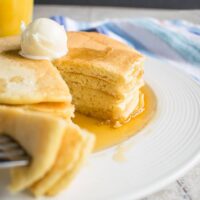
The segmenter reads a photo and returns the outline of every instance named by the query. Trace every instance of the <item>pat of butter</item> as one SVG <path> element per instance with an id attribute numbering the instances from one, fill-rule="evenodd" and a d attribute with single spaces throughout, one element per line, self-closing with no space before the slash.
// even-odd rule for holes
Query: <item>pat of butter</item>
<path id="1" fill-rule="evenodd" d="M 21 48 L 20 55 L 27 58 L 31 59 L 42 60 L 40 59 L 52 60 L 63 56 L 67 54 L 68 51 L 67 46 L 67 35 L 65 31 L 63 26 L 60 25 L 54 21 L 46 18 L 39 18 L 34 21 L 27 26 L 27 27 L 23 24 L 22 23 L 21 30 L 22 28 L 21 43 Z"/>

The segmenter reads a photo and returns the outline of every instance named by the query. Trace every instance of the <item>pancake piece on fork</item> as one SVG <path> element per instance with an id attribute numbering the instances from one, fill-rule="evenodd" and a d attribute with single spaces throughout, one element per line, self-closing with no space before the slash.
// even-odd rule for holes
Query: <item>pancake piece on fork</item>
<path id="1" fill-rule="evenodd" d="M 67 177 L 72 175 L 67 171 L 76 171 L 75 175 L 78 171 L 76 165 L 82 164 L 80 157 L 83 154 L 82 158 L 87 159 L 94 145 L 94 136 L 88 132 L 79 128 L 71 120 L 74 114 L 74 107 L 71 102 L 72 98 L 67 85 L 61 76 L 59 72 L 50 61 L 41 60 L 37 61 L 24 58 L 19 55 L 19 37 L 0 38 L 0 129 L 0 134 L 7 134 L 19 143 L 30 156 L 31 160 L 28 166 L 20 167 L 11 169 L 11 182 L 9 187 L 12 192 L 18 192 L 25 189 L 29 189 L 33 195 L 37 196 L 46 195 L 49 188 L 55 184 L 62 174 Z M 59 188 L 55 194 L 66 187 Z M 46 183 L 48 181 L 49 187 Z M 39 190 L 37 187 L 39 184 Z"/>

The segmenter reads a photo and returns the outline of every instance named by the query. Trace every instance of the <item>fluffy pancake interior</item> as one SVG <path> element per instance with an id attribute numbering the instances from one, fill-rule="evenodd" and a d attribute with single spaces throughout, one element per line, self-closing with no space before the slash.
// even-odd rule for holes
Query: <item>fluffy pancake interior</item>
<path id="1" fill-rule="evenodd" d="M 110 95 L 100 91 L 84 87 L 80 87 L 79 85 L 70 85 L 70 87 L 73 97 L 73 103 L 76 105 L 83 105 L 93 107 L 109 109 L 114 111 L 114 109 L 118 109 L 122 111 L 123 111 L 126 105 L 127 104 L 134 100 L 135 98 L 139 96 L 139 90 L 137 89 L 132 93 L 122 100 L 119 100 Z"/>
<path id="2" fill-rule="evenodd" d="M 119 122 L 121 124 L 125 123 L 129 118 L 131 116 L 136 116 L 135 112 L 136 113 L 139 114 L 144 108 L 144 99 L 142 94 L 138 96 L 134 96 L 134 99 L 123 108 L 125 109 L 122 110 L 118 108 L 113 108 L 115 109 L 111 110 L 101 107 L 93 107 L 89 105 L 85 105 L 80 103 L 76 106 L 76 110 L 89 116 L 94 116 L 97 118 L 107 121 L 110 121 L 115 127 L 115 124 Z M 139 107 L 140 112 L 138 112 L 138 105 Z"/>
<path id="3" fill-rule="evenodd" d="M 89 88 L 102 91 L 103 92 L 107 93 L 115 97 L 115 98 L 122 99 L 126 96 L 126 94 L 131 92 L 137 87 L 141 87 L 143 84 L 143 78 L 142 80 L 143 70 L 141 66 L 134 72 L 133 77 L 133 78 L 129 83 L 125 84 L 114 84 L 104 80 L 94 77 L 81 74 L 80 73 L 66 72 L 64 69 L 60 70 L 61 74 L 68 85 L 69 86 L 73 84 L 79 84 L 80 86 Z"/>

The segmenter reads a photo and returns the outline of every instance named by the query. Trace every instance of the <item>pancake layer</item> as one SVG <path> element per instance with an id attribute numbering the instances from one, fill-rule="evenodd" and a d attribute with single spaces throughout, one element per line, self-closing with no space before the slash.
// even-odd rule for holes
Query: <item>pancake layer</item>
<path id="1" fill-rule="evenodd" d="M 140 88 L 144 85 L 143 76 L 143 64 L 144 58 L 140 53 L 128 46 L 103 35 L 98 33 L 80 32 L 68 32 L 69 43 L 68 43 L 69 53 L 61 58 L 55 60 L 53 63 L 58 69 L 69 87 L 72 94 L 74 106 L 76 110 L 84 114 L 104 120 L 114 122 L 112 123 L 118 122 L 122 123 L 126 121 L 135 110 L 139 103 L 139 94 Z"/>

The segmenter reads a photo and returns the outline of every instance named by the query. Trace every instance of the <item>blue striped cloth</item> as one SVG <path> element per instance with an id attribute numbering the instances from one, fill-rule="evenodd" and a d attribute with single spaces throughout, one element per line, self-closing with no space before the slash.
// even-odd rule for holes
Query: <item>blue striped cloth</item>
<path id="1" fill-rule="evenodd" d="M 78 22 L 66 17 L 62 16 L 54 16 L 50 18 L 61 24 L 68 31 L 92 31 L 99 32 L 121 41 L 130 45 L 142 53 L 147 55 L 153 57 L 160 59 L 165 59 L 169 61 L 175 61 L 175 63 L 188 72 L 192 75 L 194 79 L 200 81 L 200 25 L 196 25 L 185 21 L 179 20 L 164 20 L 162 21 L 152 18 L 127 19 L 121 20 L 108 20 L 96 22 Z"/>

